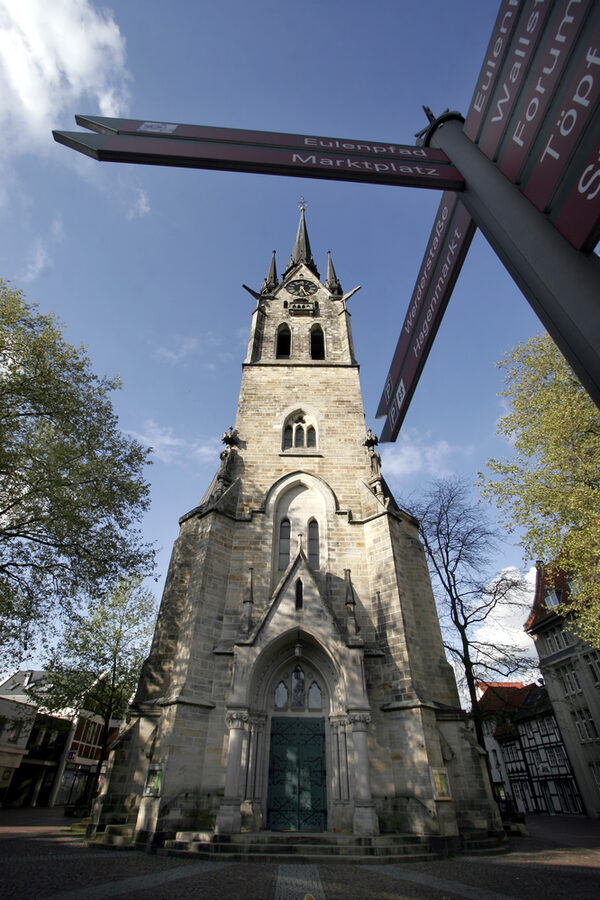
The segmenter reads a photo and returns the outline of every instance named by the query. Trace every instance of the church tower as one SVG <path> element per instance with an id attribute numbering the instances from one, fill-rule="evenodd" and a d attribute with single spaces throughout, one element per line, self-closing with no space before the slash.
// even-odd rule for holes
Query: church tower
<path id="1" fill-rule="evenodd" d="M 382 475 L 376 437 L 366 427 L 347 304 L 357 289 L 344 294 L 329 254 L 323 282 L 312 255 L 303 207 L 290 261 L 279 279 L 274 254 L 260 291 L 246 288 L 255 300 L 235 425 L 224 434 L 220 466 L 201 503 L 181 518 L 151 651 L 114 753 L 96 816 L 99 829 L 110 823 L 134 824 L 137 839 L 156 844 L 182 830 L 341 832 L 365 835 L 392 832 L 432 835 L 452 846 L 462 829 L 495 829 L 499 824 L 479 749 L 465 727 L 452 670 L 446 660 L 417 521 L 396 505 Z"/>

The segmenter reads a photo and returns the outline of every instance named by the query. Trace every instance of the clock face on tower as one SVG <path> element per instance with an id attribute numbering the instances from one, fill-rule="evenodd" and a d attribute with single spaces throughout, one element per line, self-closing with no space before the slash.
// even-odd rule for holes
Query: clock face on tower
<path id="1" fill-rule="evenodd" d="M 291 294 L 299 298 L 308 297 L 316 293 L 318 289 L 317 285 L 310 281 L 305 279 L 298 279 L 290 282 L 285 286 L 287 291 Z"/>

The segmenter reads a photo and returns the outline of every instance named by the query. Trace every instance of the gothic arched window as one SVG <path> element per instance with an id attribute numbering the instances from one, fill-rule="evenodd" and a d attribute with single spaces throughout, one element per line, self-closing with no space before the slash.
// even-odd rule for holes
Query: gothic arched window
<path id="1" fill-rule="evenodd" d="M 298 664 L 292 669 L 287 669 L 281 676 L 272 693 L 272 707 L 277 711 L 292 711 L 296 712 L 304 710 L 314 712 L 323 709 L 326 699 L 322 687 L 317 680 L 314 672 L 304 670 L 302 666 Z"/>
<path id="2" fill-rule="evenodd" d="M 288 689 L 284 681 L 280 681 L 275 689 L 274 698 L 274 704 L 276 709 L 286 709 L 288 704 Z"/>
<path id="3" fill-rule="evenodd" d="M 317 448 L 317 434 L 315 426 L 310 422 L 302 411 L 296 411 L 287 418 L 284 424 L 282 439 L 282 447 L 283 451 L 297 448 L 302 449 L 308 448 L 313 450 Z"/>
<path id="4" fill-rule="evenodd" d="M 297 579 L 295 587 L 295 606 L 296 610 L 301 610 L 303 607 L 303 584 L 301 579 Z"/>
<path id="5" fill-rule="evenodd" d="M 276 348 L 276 358 L 281 359 L 290 358 L 291 352 L 291 332 L 289 326 L 285 323 L 280 325 L 277 331 Z"/>
<path id="6" fill-rule="evenodd" d="M 290 556 L 290 523 L 288 519 L 283 519 L 280 524 L 279 535 L 279 570 L 285 570 L 289 564 Z"/>
<path id="7" fill-rule="evenodd" d="M 305 699 L 305 677 L 303 669 L 298 664 L 292 674 L 292 708 L 300 708 L 304 707 Z"/>
<path id="8" fill-rule="evenodd" d="M 319 569 L 319 529 L 318 522 L 313 518 L 308 525 L 308 558 L 309 566 L 314 569 Z"/>
<path id="9" fill-rule="evenodd" d="M 308 710 L 318 710 L 322 708 L 322 693 L 320 688 L 316 681 L 313 681 L 308 692 Z M 286 702 L 287 700 L 287 692 L 286 694 Z"/>
<path id="10" fill-rule="evenodd" d="M 318 360 L 325 359 L 325 349 L 324 334 L 320 325 L 315 325 L 311 328 L 310 335 L 310 355 L 312 359 L 316 359 Z"/>

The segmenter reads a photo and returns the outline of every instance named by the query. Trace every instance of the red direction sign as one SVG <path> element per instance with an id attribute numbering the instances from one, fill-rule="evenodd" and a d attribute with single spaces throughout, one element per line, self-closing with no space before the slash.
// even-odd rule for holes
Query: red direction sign
<path id="1" fill-rule="evenodd" d="M 543 213 L 577 250 L 592 251 L 600 235 L 600 5 L 590 0 L 503 0 L 497 18 L 462 131 L 513 182 L 520 181 L 518 189 Z M 388 416 L 380 440 L 395 440 L 465 255 L 475 227 L 462 203 L 445 193 L 434 224 L 376 415 Z M 452 242 L 453 227 L 464 233 L 464 243 L 448 258 L 448 242 Z M 447 279 L 436 300 L 439 281 L 438 272 L 446 261 Z M 465 169 L 469 191 L 474 190 Z"/>
<path id="2" fill-rule="evenodd" d="M 171 123 L 142 120 L 75 115 L 77 124 L 92 131 L 108 134 L 146 135 L 165 138 L 173 137 L 179 140 L 209 141 L 222 144 L 229 143 L 263 147 L 288 148 L 354 156 L 364 156 L 407 161 L 450 163 L 447 156 L 440 150 L 400 144 L 386 141 L 367 141 L 307 135 L 237 129 L 209 126 Z"/>
<path id="3" fill-rule="evenodd" d="M 479 147 L 490 159 L 494 159 L 499 144 L 507 128 L 512 111 L 516 104 L 537 44 L 543 33 L 544 26 L 552 8 L 552 0 L 528 0 L 518 24 L 495 92 L 490 104 L 486 121 L 477 142 Z"/>
<path id="4" fill-rule="evenodd" d="M 520 97 L 506 136 L 500 158 L 499 168 L 511 182 L 515 183 L 528 158 L 535 139 L 544 120 L 546 112 L 554 95 L 582 25 L 594 0 L 576 0 L 575 4 L 570 0 L 560 0 L 554 4 L 554 18 L 548 24 L 537 56 L 531 65 L 537 77 L 529 79 Z"/>
<path id="5" fill-rule="evenodd" d="M 342 151 L 320 152 L 316 150 L 284 149 L 232 143 L 220 143 L 143 134 L 89 134 L 82 132 L 54 132 L 55 140 L 98 160 L 248 172 L 441 189 L 463 190 L 464 178 L 453 166 L 418 159 L 403 160 L 374 156 L 354 156 Z"/>
<path id="6" fill-rule="evenodd" d="M 261 132 L 137 120 L 76 116 L 77 121 L 99 133 L 53 131 L 55 140 L 98 160 L 248 172 L 441 189 L 451 188 L 459 191 L 464 188 L 464 179 L 442 151 L 387 142 L 361 141 L 271 132 Z"/>
<path id="7" fill-rule="evenodd" d="M 571 189 L 554 220 L 555 227 L 578 249 L 592 251 L 600 236 L 600 136 L 590 154 L 577 172 L 579 176 Z"/>
<path id="8" fill-rule="evenodd" d="M 377 412 L 377 416 L 387 415 L 387 419 L 381 435 L 382 442 L 395 440 L 424 366 L 475 230 L 473 220 L 456 195 L 445 191 L 441 201 L 420 268 L 418 277 Z"/>

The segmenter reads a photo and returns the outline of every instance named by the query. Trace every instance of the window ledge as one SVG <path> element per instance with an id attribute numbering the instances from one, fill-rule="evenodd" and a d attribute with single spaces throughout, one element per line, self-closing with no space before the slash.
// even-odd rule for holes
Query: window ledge
<path id="1" fill-rule="evenodd" d="M 317 450 L 297 448 L 291 448 L 281 452 L 278 454 L 282 457 L 295 456 L 301 456 L 322 457 L 325 455 Z"/>

